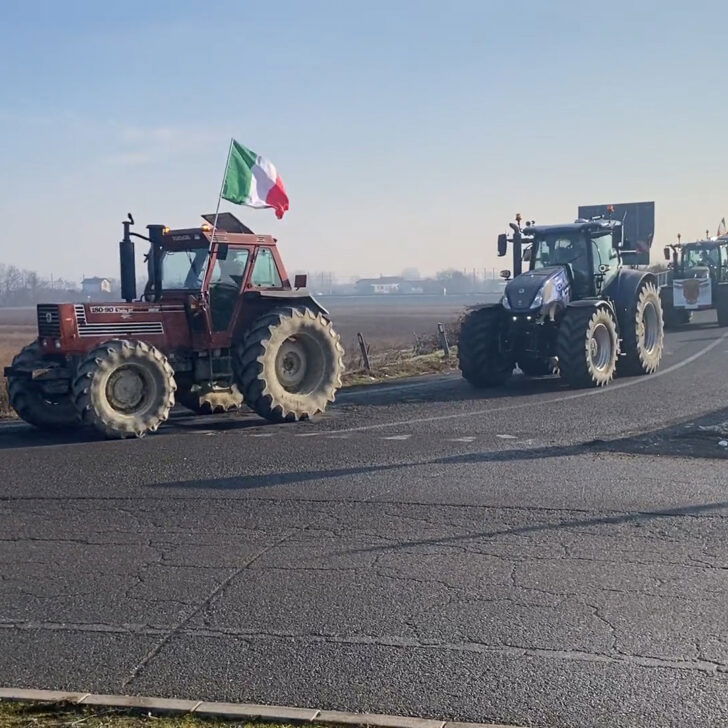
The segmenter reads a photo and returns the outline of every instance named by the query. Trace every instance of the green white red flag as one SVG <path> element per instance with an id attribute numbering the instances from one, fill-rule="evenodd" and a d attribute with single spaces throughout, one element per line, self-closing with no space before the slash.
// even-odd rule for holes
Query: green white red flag
<path id="1" fill-rule="evenodd" d="M 255 208 L 273 208 L 279 220 L 289 208 L 289 200 L 283 183 L 275 167 L 270 161 L 240 144 L 232 139 L 221 197 L 236 204 L 246 205 Z"/>

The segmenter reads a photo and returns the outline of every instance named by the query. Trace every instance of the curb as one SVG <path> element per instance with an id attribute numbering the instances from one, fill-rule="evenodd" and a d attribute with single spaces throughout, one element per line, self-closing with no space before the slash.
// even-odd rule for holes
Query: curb
<path id="1" fill-rule="evenodd" d="M 67 703 L 90 706 L 143 710 L 153 712 L 186 714 L 193 713 L 200 716 L 288 723 L 310 723 L 338 725 L 375 726 L 379 728 L 517 728 L 501 724 L 456 722 L 411 717 L 369 713 L 361 713 L 257 704 L 214 702 L 137 696 L 107 695 L 65 691 L 7 688 L 0 688 L 0 701 Z"/>

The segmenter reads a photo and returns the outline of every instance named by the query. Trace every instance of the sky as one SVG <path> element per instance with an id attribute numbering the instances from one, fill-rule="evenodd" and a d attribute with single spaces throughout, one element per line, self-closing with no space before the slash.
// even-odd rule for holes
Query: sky
<path id="1" fill-rule="evenodd" d="M 725 150 L 728 137 L 728 99 L 726 92 L 728 5 L 722 0 L 662 1 L 386 0 L 277 0 L 271 3 L 242 0 L 126 0 L 122 3 L 70 0 L 2 0 L 0 58 L 0 261 L 64 278 L 117 274 L 121 221 L 130 210 L 139 225 L 195 226 L 199 214 L 215 210 L 230 136 L 273 161 L 287 186 L 292 208 L 281 222 L 271 212 L 223 204 L 257 232 L 275 235 L 289 270 L 331 271 L 345 278 L 396 273 L 413 266 L 425 275 L 449 267 L 470 270 L 504 266 L 495 255 L 497 236 L 517 212 L 542 224 L 573 220 L 578 205 L 649 200 L 656 201 L 656 258 L 664 242 L 699 236 L 728 215 Z"/>

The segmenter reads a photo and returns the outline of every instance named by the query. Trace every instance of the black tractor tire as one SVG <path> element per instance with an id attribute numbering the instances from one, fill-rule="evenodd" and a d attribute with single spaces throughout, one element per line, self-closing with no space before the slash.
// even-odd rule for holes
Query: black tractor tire
<path id="1" fill-rule="evenodd" d="M 573 388 L 597 387 L 606 386 L 614 378 L 619 350 L 619 343 L 616 321 L 611 311 L 605 306 L 598 307 L 575 307 L 567 309 L 561 321 L 557 337 L 557 352 L 560 376 Z"/>
<path id="2" fill-rule="evenodd" d="M 7 381 L 9 403 L 21 419 L 41 430 L 61 430 L 78 426 L 80 421 L 70 393 L 48 395 L 42 391 L 38 383 L 26 378 L 10 376 Z M 24 347 L 13 359 L 12 366 L 22 369 L 28 369 L 46 367 L 54 364 L 44 358 L 40 344 L 36 341 Z"/>
<path id="3" fill-rule="evenodd" d="M 281 307 L 263 315 L 254 322 L 234 351 L 233 364 L 236 382 L 248 406 L 259 415 L 272 422 L 289 422 L 307 419 L 323 412 L 330 403 L 334 402 L 336 393 L 342 383 L 344 350 L 331 322 L 324 314 L 305 307 Z"/>
<path id="4" fill-rule="evenodd" d="M 624 355 L 618 362 L 619 375 L 636 375 L 649 374 L 656 371 L 662 358 L 664 346 L 664 331 L 662 307 L 659 294 L 655 285 L 649 281 L 642 284 L 636 293 L 635 298 L 627 313 L 622 329 L 622 347 Z"/>
<path id="5" fill-rule="evenodd" d="M 506 382 L 513 372 L 514 360 L 500 350 L 500 333 L 502 322 L 503 310 L 499 305 L 472 310 L 465 316 L 460 329 L 458 345 L 458 364 L 463 377 L 475 388 L 485 388 L 499 386 Z"/>
<path id="6" fill-rule="evenodd" d="M 174 405 L 176 385 L 173 370 L 164 354 L 152 345 L 136 340 L 113 339 L 106 342 L 90 352 L 80 364 L 72 388 L 76 408 L 84 424 L 94 427 L 107 438 L 118 439 L 133 437 L 141 438 L 149 432 L 153 432 L 168 419 L 170 411 Z"/>
<path id="7" fill-rule="evenodd" d="M 550 375 L 554 373 L 555 369 L 552 359 L 541 357 L 528 357 L 522 356 L 518 361 L 518 366 L 526 377 L 538 377 Z"/>
<path id="8" fill-rule="evenodd" d="M 724 327 L 728 326 L 728 285 L 721 285 L 716 288 L 715 296 L 717 320 L 718 327 Z"/>
<path id="9" fill-rule="evenodd" d="M 239 410 L 243 404 L 243 396 L 236 385 L 216 384 L 202 383 L 204 384 L 194 384 L 188 387 L 178 387 L 176 394 L 176 401 L 189 410 L 200 415 L 220 414 Z"/>

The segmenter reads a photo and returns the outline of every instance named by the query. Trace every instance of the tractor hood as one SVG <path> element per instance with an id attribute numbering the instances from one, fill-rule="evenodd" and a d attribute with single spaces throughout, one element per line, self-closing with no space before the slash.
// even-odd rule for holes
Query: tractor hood
<path id="1" fill-rule="evenodd" d="M 505 307 L 514 311 L 535 311 L 547 306 L 560 305 L 565 306 L 571 298 L 571 285 L 569 275 L 564 266 L 552 266 L 524 272 L 506 284 L 503 302 Z"/>

